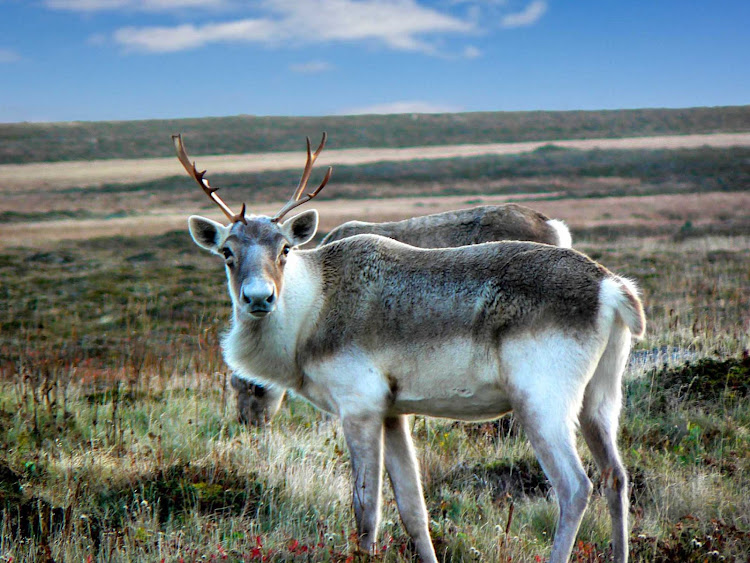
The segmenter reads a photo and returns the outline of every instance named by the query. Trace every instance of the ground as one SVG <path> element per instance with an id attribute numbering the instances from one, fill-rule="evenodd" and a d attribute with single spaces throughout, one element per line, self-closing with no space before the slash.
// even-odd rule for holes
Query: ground
<path id="1" fill-rule="evenodd" d="M 229 313 L 222 266 L 190 243 L 185 218 L 193 213 L 222 217 L 173 160 L 171 178 L 149 182 L 117 176 L 84 181 L 32 174 L 44 165 L 30 164 L 14 181 L 1 166 L 0 280 L 0 502 L 4 506 L 0 543 L 0 561 L 196 561 L 201 560 L 356 561 L 348 480 L 348 458 L 339 425 L 299 400 L 289 401 L 269 429 L 246 429 L 237 423 L 218 343 Z M 646 338 L 636 346 L 627 375 L 619 446 L 631 477 L 632 560 L 637 561 L 745 561 L 750 548 L 749 500 L 750 414 L 748 406 L 750 307 L 750 191 L 747 148 L 709 148 L 590 151 L 565 149 L 554 143 L 524 154 L 338 166 L 326 197 L 316 202 L 323 233 L 346 219 L 389 220 L 475 205 L 518 201 L 570 224 L 574 246 L 641 285 L 649 324 Z M 417 418 L 413 424 L 435 545 L 443 560 L 538 561 L 547 555 L 556 520 L 554 498 L 519 426 L 509 417 L 475 425 Z M 200 161 L 231 206 L 245 198 L 253 211 L 274 212 L 297 180 L 266 174 L 225 176 L 222 161 Z M 587 511 L 573 560 L 605 561 L 609 555 L 609 524 L 604 499 L 596 492 Z M 382 537 L 383 561 L 413 561 L 412 549 L 387 490 Z M 579 447 L 594 483 L 599 477 L 582 442 Z M 127 162 L 123 170 L 148 169 L 144 163 Z M 255 182 L 269 193 L 242 189 Z"/>

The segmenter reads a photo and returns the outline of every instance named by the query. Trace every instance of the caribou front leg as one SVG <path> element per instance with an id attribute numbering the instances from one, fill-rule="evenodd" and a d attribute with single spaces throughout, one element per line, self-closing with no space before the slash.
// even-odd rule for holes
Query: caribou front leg
<path id="1" fill-rule="evenodd" d="M 402 415 L 385 418 L 385 463 L 393 488 L 400 516 L 407 531 L 412 537 L 421 560 L 426 563 L 438 563 L 429 533 L 428 516 L 423 494 L 417 461 L 412 441 L 407 424 L 407 416 Z"/>
<path id="2" fill-rule="evenodd" d="M 380 518 L 383 462 L 383 419 L 380 415 L 369 414 L 367 415 L 352 415 L 342 418 L 342 424 L 345 437 L 350 452 L 353 481 L 353 503 L 360 546 L 362 550 L 373 556 L 377 551 L 377 537 Z"/>

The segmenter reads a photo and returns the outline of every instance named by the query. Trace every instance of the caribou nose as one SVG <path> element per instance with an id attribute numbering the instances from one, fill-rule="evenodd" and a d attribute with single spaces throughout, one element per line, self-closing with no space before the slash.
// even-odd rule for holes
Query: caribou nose
<path id="1" fill-rule="evenodd" d="M 264 315 L 272 311 L 275 305 L 276 297 L 276 293 L 275 286 L 268 282 L 258 280 L 247 284 L 242 287 L 241 296 L 243 301 L 248 307 L 251 313 L 255 315 Z"/>

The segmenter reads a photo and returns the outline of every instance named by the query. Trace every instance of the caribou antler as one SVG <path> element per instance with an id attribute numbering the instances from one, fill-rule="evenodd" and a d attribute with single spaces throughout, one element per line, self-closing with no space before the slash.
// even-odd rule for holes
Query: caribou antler
<path id="1" fill-rule="evenodd" d="M 272 222 L 278 222 L 291 210 L 305 203 L 315 197 L 325 186 L 331 177 L 333 167 L 329 167 L 327 172 L 321 184 L 313 191 L 306 194 L 302 197 L 304 191 L 311 174 L 313 165 L 318 156 L 324 147 L 327 139 L 327 135 L 324 131 L 320 144 L 314 153 L 311 153 L 310 137 L 306 137 L 307 151 L 307 161 L 302 176 L 296 189 L 292 197 L 271 219 Z"/>
<path id="2" fill-rule="evenodd" d="M 234 214 L 226 204 L 215 192 L 220 188 L 212 188 L 204 177 L 206 170 L 199 172 L 196 167 L 195 163 L 191 162 L 185 150 L 180 134 L 171 136 L 174 143 L 177 153 L 177 157 L 189 175 L 197 182 L 212 201 L 218 205 L 231 222 L 240 222 L 247 224 L 245 217 L 245 211 L 246 207 L 243 202 L 242 208 L 239 214 Z"/>

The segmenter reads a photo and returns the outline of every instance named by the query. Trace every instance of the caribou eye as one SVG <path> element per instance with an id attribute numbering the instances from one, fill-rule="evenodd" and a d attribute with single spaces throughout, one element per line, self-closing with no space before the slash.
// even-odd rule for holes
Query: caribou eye
<path id="1" fill-rule="evenodd" d="M 223 255 L 227 264 L 229 264 L 233 262 L 234 255 L 230 249 L 225 247 L 220 250 Z"/>
<path id="2" fill-rule="evenodd" d="M 284 245 L 284 246 L 282 249 L 282 254 L 283 256 L 287 256 L 289 253 L 291 249 L 292 248 L 288 245 Z"/>

